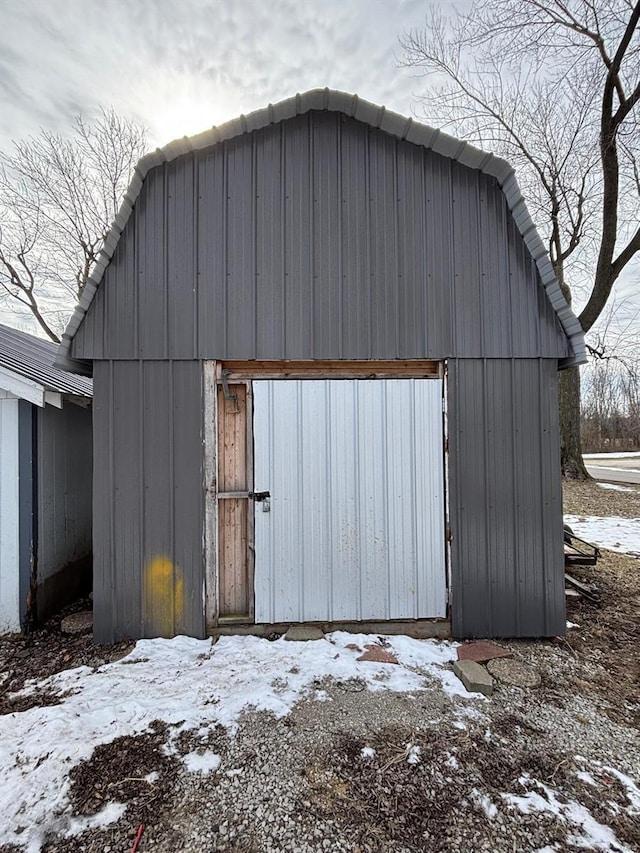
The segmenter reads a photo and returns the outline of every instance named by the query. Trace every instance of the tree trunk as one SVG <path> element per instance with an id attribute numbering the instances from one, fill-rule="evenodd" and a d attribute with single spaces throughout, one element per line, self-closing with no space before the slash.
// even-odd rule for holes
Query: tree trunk
<path id="1" fill-rule="evenodd" d="M 582 458 L 580 431 L 580 372 L 578 367 L 571 367 L 560 372 L 558 390 L 560 421 L 561 445 L 561 465 L 563 477 L 570 479 L 586 480 L 590 479 Z"/>

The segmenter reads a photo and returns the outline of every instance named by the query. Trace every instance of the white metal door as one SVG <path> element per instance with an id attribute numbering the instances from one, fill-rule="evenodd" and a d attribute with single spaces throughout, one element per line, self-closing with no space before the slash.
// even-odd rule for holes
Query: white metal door
<path id="1" fill-rule="evenodd" d="M 254 380 L 254 490 L 270 492 L 270 499 L 255 504 L 255 622 L 366 620 L 442 617 L 446 615 L 445 542 L 442 422 L 442 381 L 432 379 L 381 379 L 373 380 Z"/>

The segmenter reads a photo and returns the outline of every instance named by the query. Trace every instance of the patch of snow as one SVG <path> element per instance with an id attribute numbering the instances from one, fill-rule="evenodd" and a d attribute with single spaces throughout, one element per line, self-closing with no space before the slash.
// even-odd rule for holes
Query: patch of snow
<path id="1" fill-rule="evenodd" d="M 626 486 L 622 486 L 610 483 L 598 482 L 597 485 L 601 488 L 608 490 L 616 491 L 621 492 L 629 492 L 633 493 L 637 490 Z"/>
<path id="2" fill-rule="evenodd" d="M 159 774 L 158 771 L 153 771 L 143 777 L 145 781 L 151 784 L 155 783 L 159 778 Z"/>
<path id="3" fill-rule="evenodd" d="M 551 788 L 544 784 L 527 776 L 520 777 L 537 786 L 543 792 L 544 796 L 535 790 L 529 791 L 524 795 L 505 793 L 500 795 L 508 804 L 515 806 L 522 814 L 532 814 L 538 812 L 549 812 L 565 823 L 579 828 L 579 834 L 569 833 L 566 840 L 568 844 L 583 847 L 592 851 L 616 851 L 616 853 L 634 853 L 631 849 L 620 843 L 611 829 L 595 820 L 587 808 L 581 804 L 570 800 L 562 803 Z"/>
<path id="4" fill-rule="evenodd" d="M 566 627 L 567 629 L 580 628 L 579 624 L 568 621 L 566 623 Z"/>
<path id="5" fill-rule="evenodd" d="M 367 759 L 373 759 L 376 755 L 376 750 L 369 746 L 364 746 L 361 751 L 361 757 Z"/>
<path id="6" fill-rule="evenodd" d="M 228 770 L 225 772 L 225 776 L 232 778 L 240 775 L 244 772 L 242 768 L 235 768 Z"/>
<path id="7" fill-rule="evenodd" d="M 617 778 L 623 784 L 630 805 L 626 810 L 632 815 L 640 814 L 640 789 L 631 778 L 616 769 L 609 766 L 603 766 L 603 770 Z"/>
<path id="8" fill-rule="evenodd" d="M 122 818 L 127 808 L 127 804 L 113 802 L 108 804 L 99 812 L 91 816 L 72 818 L 68 829 L 64 835 L 74 836 L 86 831 L 104 827 L 108 825 L 116 822 Z"/>
<path id="9" fill-rule="evenodd" d="M 597 787 L 598 784 L 594 778 L 589 772 L 585 771 L 580 771 L 576 773 L 577 778 L 584 782 L 593 786 Z"/>
<path id="10" fill-rule="evenodd" d="M 471 794 L 473 802 L 480 806 L 489 820 L 494 820 L 498 813 L 497 806 L 492 801 L 490 797 L 486 794 L 482 793 L 477 789 L 473 787 Z"/>
<path id="11" fill-rule="evenodd" d="M 458 759 L 453 754 L 449 754 L 445 763 L 449 767 L 453 769 L 458 769 L 460 765 Z"/>
<path id="12" fill-rule="evenodd" d="M 636 458 L 640 457 L 640 452 L 605 452 L 599 453 L 583 454 L 583 459 L 605 459 L 628 458 Z"/>
<path id="13" fill-rule="evenodd" d="M 517 795 L 508 793 L 500 795 L 505 801 L 514 806 L 523 814 L 531 814 L 536 812 L 549 811 L 561 818 L 561 811 L 540 794 L 535 791 L 530 791 L 523 795 Z"/>
<path id="14" fill-rule="evenodd" d="M 67 776 L 72 767 L 89 758 L 97 745 L 108 743 L 119 737 L 140 735 L 157 719 L 174 727 L 173 734 L 186 730 L 201 731 L 203 726 L 221 724 L 233 735 L 242 714 L 252 709 L 266 711 L 278 718 L 286 716 L 300 699 L 318 695 L 314 685 L 326 678 L 346 683 L 354 679 L 372 691 L 416 692 L 439 687 L 451 698 L 465 697 L 457 712 L 468 715 L 469 703 L 477 703 L 480 697 L 471 697 L 447 666 L 456 659 L 458 643 L 396 636 L 386 638 L 386 647 L 400 661 L 397 666 L 357 661 L 355 655 L 334 653 L 352 642 L 362 648 L 379 640 L 377 636 L 334 632 L 327 641 L 290 643 L 282 639 L 272 642 L 256 637 L 221 637 L 217 643 L 185 637 L 139 641 L 129 656 L 95 669 L 83 667 L 58 673 L 37 683 L 39 688 L 63 697 L 61 703 L 0 716 L 0 779 L 0 844 L 12 844 L 38 850 L 46 829 L 68 819 Z M 388 676 L 383 682 L 376 678 L 386 669 Z M 171 752 L 171 741 L 163 747 Z"/>
<path id="15" fill-rule="evenodd" d="M 417 765 L 421 760 L 420 756 L 421 752 L 421 748 L 417 745 L 407 744 L 406 747 L 408 751 L 407 758 L 407 763 L 411 765 Z"/>
<path id="16" fill-rule="evenodd" d="M 210 752 L 200 753 L 192 752 L 185 755 L 183 758 L 184 763 L 188 771 L 192 773 L 205 773 L 214 772 L 218 770 L 221 764 L 221 756 Z"/>
<path id="17" fill-rule="evenodd" d="M 565 523 L 569 524 L 576 535 L 591 543 L 615 552 L 634 554 L 640 552 L 640 518 L 625 518 L 617 516 L 608 517 L 564 515 Z"/>

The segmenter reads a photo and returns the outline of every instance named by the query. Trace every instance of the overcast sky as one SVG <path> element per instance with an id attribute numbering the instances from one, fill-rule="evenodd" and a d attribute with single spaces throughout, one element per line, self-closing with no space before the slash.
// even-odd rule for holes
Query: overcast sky
<path id="1" fill-rule="evenodd" d="M 90 114 L 100 105 L 112 105 L 120 112 L 136 118 L 149 128 L 153 144 L 162 145 L 176 137 L 192 133 L 311 88 L 328 86 L 357 94 L 409 115 L 421 82 L 397 66 L 398 38 L 403 30 L 423 24 L 427 2 L 417 0 L 175 0 L 2 0 L 0 34 L 0 80 L 3 102 L 1 146 L 43 128 L 64 130 L 78 112 Z"/>
<path id="2" fill-rule="evenodd" d="M 76 114 L 93 115 L 100 106 L 109 106 L 147 126 L 153 146 L 193 133 L 309 89 L 326 86 L 354 93 L 408 116 L 415 111 L 423 80 L 398 65 L 400 34 L 424 24 L 428 0 L 191 0 L 0 0 L 0 150 L 10 150 L 12 139 L 22 139 L 42 128 L 65 133 Z M 626 300 L 621 312 L 628 317 L 640 309 L 638 287 L 627 275 L 621 291 L 636 296 Z M 10 322 L 7 313 L 0 307 L 0 321 Z M 457 7 L 468 5 L 468 0 L 458 0 Z"/>

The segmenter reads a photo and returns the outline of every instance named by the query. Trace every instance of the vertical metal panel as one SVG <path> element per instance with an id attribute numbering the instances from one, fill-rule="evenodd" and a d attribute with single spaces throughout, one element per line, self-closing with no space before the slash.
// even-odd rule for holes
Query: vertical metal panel
<path id="1" fill-rule="evenodd" d="M 253 146 L 254 136 L 231 140 L 225 144 L 226 166 L 226 256 L 227 260 L 226 279 L 226 329 L 228 357 L 255 357 L 256 280 L 255 259 L 255 232 L 256 226 L 255 203 L 255 184 Z"/>
<path id="2" fill-rule="evenodd" d="M 546 360 L 466 360 L 451 361 L 449 365 L 450 501 L 452 536 L 452 622 L 454 635 L 462 637 L 485 636 L 549 636 L 564 633 L 563 547 L 560 463 L 554 363 Z"/>
<path id="3" fill-rule="evenodd" d="M 342 354 L 342 297 L 343 285 L 341 239 L 342 189 L 341 185 L 340 136 L 338 130 L 339 115 L 334 114 L 332 123 L 317 120 L 318 114 L 314 114 L 311 119 L 312 147 L 313 156 L 312 161 L 312 244 L 313 305 L 312 313 L 314 349 L 314 358 L 339 358 Z"/>
<path id="4" fill-rule="evenodd" d="M 198 299 L 197 334 L 193 336 L 197 343 L 198 358 L 208 358 L 207 353 L 217 352 L 221 355 L 227 350 L 226 317 L 227 285 L 227 263 L 226 250 L 227 228 L 226 208 L 227 198 L 225 164 L 226 159 L 224 146 L 197 155 L 197 187 L 198 197 L 197 220 L 198 225 L 197 250 L 197 289 Z"/>
<path id="5" fill-rule="evenodd" d="M 413 146 L 405 145 L 397 148 L 397 225 L 398 279 L 397 283 L 398 301 L 398 355 L 403 358 L 415 351 L 426 351 L 426 322 L 418 323 L 414 318 L 425 318 L 427 288 L 419 283 L 427 283 L 427 254 L 425 250 L 426 234 L 426 192 L 423 163 L 423 152 Z"/>
<path id="6" fill-rule="evenodd" d="M 0 399 L 0 592 L 0 633 L 20 631 L 19 583 L 19 400 L 14 399 Z"/>
<path id="7" fill-rule="evenodd" d="M 155 172 L 151 181 L 145 181 L 136 206 L 136 217 L 138 275 L 137 279 L 138 357 L 148 359 L 164 359 L 169 357 L 167 334 L 167 313 L 168 309 L 166 239 L 169 218 L 166 178 L 167 169 L 161 168 Z M 179 310 L 190 310 L 188 305 Z"/>
<path id="8" fill-rule="evenodd" d="M 397 142 L 392 137 L 370 130 L 367 161 L 369 165 L 370 251 L 371 258 L 370 275 L 370 324 L 373 348 L 371 357 L 386 358 L 397 358 L 399 346 L 398 311 L 398 262 L 397 251 L 398 235 L 397 212 L 397 164 L 396 160 Z"/>
<path id="9" fill-rule="evenodd" d="M 141 637 L 184 633 L 194 636 L 204 635 L 203 485 L 202 468 L 202 364 L 196 361 L 162 362 L 97 362 L 95 374 L 94 429 L 94 631 L 97 641 L 106 642 L 122 636 Z"/>
<path id="10" fill-rule="evenodd" d="M 255 489 L 271 491 L 270 513 L 257 504 L 255 520 L 255 602 L 257 622 L 419 618 L 445 616 L 444 516 L 441 385 L 440 380 L 263 380 L 254 382 Z"/>
<path id="11" fill-rule="evenodd" d="M 38 411 L 38 524 L 39 528 L 38 567 L 38 584 L 65 568 L 68 564 L 89 556 L 91 552 L 91 532 L 92 526 L 91 503 L 92 475 L 92 422 L 90 409 L 68 403 L 60 410 L 49 405 Z"/>
<path id="12" fill-rule="evenodd" d="M 286 223 L 285 242 L 285 313 L 286 321 L 283 341 L 279 342 L 284 358 L 313 358 L 316 343 L 313 337 L 313 283 L 312 274 L 313 252 L 312 225 L 312 139 L 310 135 L 311 114 L 294 118 L 285 128 L 284 145 L 285 166 L 284 179 L 284 215 Z"/>
<path id="13" fill-rule="evenodd" d="M 340 125 L 340 146 L 341 156 L 340 169 L 342 181 L 342 204 L 340 213 L 342 230 L 341 240 L 342 294 L 342 358 L 369 358 L 371 351 L 370 304 L 371 300 L 370 287 L 371 263 L 370 241 L 371 237 L 369 210 L 369 176 L 367 152 L 369 141 L 369 129 L 360 123 L 342 121 Z"/>
<path id="14" fill-rule="evenodd" d="M 109 449 L 95 445 L 96 463 L 109 451 L 111 458 L 107 460 L 111 493 L 107 495 L 108 511 L 112 518 L 108 553 L 114 575 L 127 567 L 126 578 L 114 577 L 114 623 L 125 636 L 136 637 L 140 635 L 143 600 L 143 548 L 144 522 L 140 512 L 145 469 L 143 447 L 146 438 L 143 431 L 142 365 L 136 362 L 113 365 L 111 373 L 112 384 L 110 410 L 107 414 L 111 422 L 112 442 Z M 168 419 L 164 412 L 162 422 Z M 97 422 L 98 412 L 93 414 Z M 94 589 L 94 611 L 96 593 Z"/>
<path id="15" fill-rule="evenodd" d="M 274 341 L 285 341 L 285 281 L 284 254 L 286 219 L 277 212 L 283 209 L 285 155 L 284 146 L 284 124 L 276 125 L 271 134 L 256 134 L 256 319 L 260 317 L 260 322 L 256 322 L 256 353 L 267 357 L 275 352 Z"/>
<path id="16" fill-rule="evenodd" d="M 482 321 L 482 341 L 483 353 L 488 356 L 513 352 L 512 326 L 510 321 L 512 292 L 508 261 L 506 225 L 508 210 L 504 196 L 494 191 L 494 181 L 484 174 L 479 177 L 479 246 L 481 261 L 481 296 L 483 316 Z M 538 290 L 545 292 L 541 286 Z"/>
<path id="17" fill-rule="evenodd" d="M 535 268 L 513 219 L 509 217 L 508 226 L 508 257 L 511 288 L 511 321 L 513 341 L 513 354 L 525 358 L 532 358 L 542 353 L 540 347 L 539 324 L 541 319 L 538 314 L 537 278 Z"/>
<path id="18" fill-rule="evenodd" d="M 197 328 L 197 300 L 198 278 L 195 270 L 198 249 L 196 244 L 198 231 L 195 219 L 198 208 L 196 200 L 194 172 L 195 168 L 194 155 L 178 159 L 174 168 L 167 171 L 167 205 L 168 213 L 166 266 L 167 285 L 168 351 L 174 359 L 190 359 L 194 357 L 195 337 L 194 333 Z"/>
<path id="19" fill-rule="evenodd" d="M 182 613 L 176 614 L 175 633 L 202 636 L 205 630 L 204 597 L 204 524 L 202 403 L 203 395 L 202 365 L 195 362 L 174 362 L 172 366 L 173 394 L 172 424 L 173 438 L 173 526 L 174 530 L 173 549 L 174 562 L 179 569 L 183 579 L 183 600 Z"/>
<path id="20" fill-rule="evenodd" d="M 36 615 L 36 604 L 32 596 L 37 578 L 38 532 L 37 496 L 37 471 L 36 456 L 37 434 L 37 412 L 35 406 L 22 399 L 19 402 L 19 600 L 20 620 L 23 630 L 33 626 Z"/>
<path id="21" fill-rule="evenodd" d="M 337 113 L 310 112 L 175 160 L 149 172 L 119 246 L 73 343 L 72 353 L 79 358 L 258 358 L 281 359 L 327 358 L 564 357 L 568 352 L 567 339 L 539 284 L 537 270 L 494 178 Z"/>
<path id="22" fill-rule="evenodd" d="M 458 164 L 452 163 L 452 193 L 454 264 L 455 269 L 454 284 L 455 327 L 456 331 L 455 349 L 454 354 L 460 356 L 484 354 L 482 349 L 484 312 L 481 265 L 479 188 L 477 173 Z M 488 246 L 486 250 L 491 251 L 493 247 Z"/>
<path id="23" fill-rule="evenodd" d="M 427 358 L 441 358 L 446 354 L 455 354 L 459 346 L 456 329 L 455 276 L 455 261 L 451 170 L 453 165 L 450 160 L 439 157 L 431 152 L 423 151 L 420 179 L 424 181 L 425 225 L 425 252 L 427 268 L 427 278 L 423 286 L 426 292 L 426 313 L 422 320 L 425 330 Z M 420 288 L 421 284 L 418 279 L 413 286 Z"/>
<path id="24" fill-rule="evenodd" d="M 94 602 L 93 615 L 94 640 L 99 643 L 112 642 L 116 636 L 135 636 L 127 631 L 121 615 L 115 609 L 115 584 L 117 556 L 115 552 L 113 532 L 116 525 L 115 510 L 116 498 L 114 478 L 114 446 L 113 423 L 114 416 L 113 385 L 113 362 L 95 361 L 94 366 L 93 426 L 93 462 L 94 466 L 93 489 L 93 585 Z M 128 424 L 130 429 L 135 429 L 135 421 L 131 424 L 131 416 L 127 417 L 122 412 L 123 427 Z M 128 483 L 137 481 L 137 477 L 130 468 Z M 129 413 L 135 403 L 126 406 Z M 130 501 L 128 507 L 135 508 L 134 502 Z M 136 584 L 133 580 L 131 588 Z"/>

